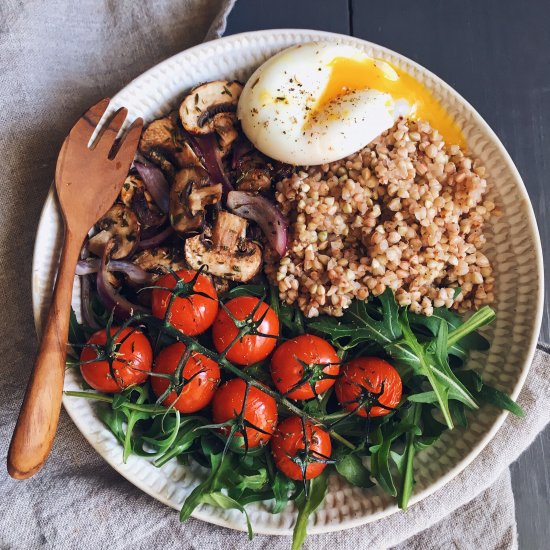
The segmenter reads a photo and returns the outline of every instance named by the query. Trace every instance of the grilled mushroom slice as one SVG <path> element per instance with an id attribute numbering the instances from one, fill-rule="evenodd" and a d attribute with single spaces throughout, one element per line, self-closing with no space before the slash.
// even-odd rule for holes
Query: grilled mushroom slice
<path id="1" fill-rule="evenodd" d="M 130 255 L 135 248 L 139 240 L 140 234 L 140 224 L 135 213 L 123 204 L 116 204 L 96 223 L 97 233 L 88 240 L 88 248 L 94 254 L 101 257 L 106 246 L 110 239 L 114 238 L 114 244 L 111 251 L 110 257 L 113 259 L 121 259 Z"/>
<path id="2" fill-rule="evenodd" d="M 202 228 L 204 221 L 205 207 L 220 202 L 222 195 L 222 184 L 211 185 L 208 172 L 200 167 L 182 168 L 176 175 L 170 193 L 170 220 L 173 227 L 177 232 L 185 234 Z"/>
<path id="3" fill-rule="evenodd" d="M 150 193 L 146 188 L 141 177 L 136 174 L 129 174 L 123 184 L 120 194 L 122 202 L 136 214 L 140 222 L 145 226 L 157 226 L 161 224 L 165 221 L 165 216 L 155 203 Z"/>
<path id="4" fill-rule="evenodd" d="M 185 256 L 188 263 L 193 269 L 198 269 L 203 265 L 207 265 L 210 275 L 241 282 L 249 281 L 258 273 L 262 264 L 262 254 L 259 246 L 246 238 L 247 220 L 225 211 L 219 211 L 211 236 L 208 232 L 187 239 L 185 243 Z"/>
<path id="5" fill-rule="evenodd" d="M 271 187 L 271 175 L 268 165 L 260 158 L 256 155 L 253 155 L 244 157 L 238 161 L 236 172 L 236 186 L 239 191 L 257 192 L 268 191 Z"/>
<path id="6" fill-rule="evenodd" d="M 184 129 L 193 134 L 208 134 L 216 131 L 216 124 L 220 127 L 224 126 L 228 120 L 226 116 L 220 116 L 229 113 L 235 113 L 237 105 L 242 89 L 242 85 L 236 81 L 219 80 L 206 83 L 192 89 L 182 102 L 179 110 L 180 118 Z"/>
<path id="7" fill-rule="evenodd" d="M 174 248 L 168 247 L 159 247 L 157 248 L 144 250 L 135 255 L 131 262 L 148 272 L 155 274 L 154 280 L 171 270 L 176 271 L 186 268 L 185 258 L 182 253 Z"/>
<path id="8" fill-rule="evenodd" d="M 211 278 L 215 289 L 218 295 L 219 296 L 229 291 L 230 287 L 230 282 L 226 279 L 220 277 L 212 276 Z"/>
<path id="9" fill-rule="evenodd" d="M 239 134 L 235 126 L 237 119 L 235 113 L 227 112 L 216 114 L 212 119 L 215 130 L 219 137 L 219 147 L 221 152 L 221 156 L 224 157 L 229 151 L 232 145 L 238 138 Z"/>
<path id="10" fill-rule="evenodd" d="M 159 165 L 162 170 L 173 176 L 174 167 L 179 168 L 190 165 L 200 165 L 200 161 L 187 141 L 184 134 L 178 126 L 177 121 L 177 113 L 174 112 L 166 117 L 152 121 L 144 130 L 141 137 L 139 146 L 140 150 L 145 157 Z"/>

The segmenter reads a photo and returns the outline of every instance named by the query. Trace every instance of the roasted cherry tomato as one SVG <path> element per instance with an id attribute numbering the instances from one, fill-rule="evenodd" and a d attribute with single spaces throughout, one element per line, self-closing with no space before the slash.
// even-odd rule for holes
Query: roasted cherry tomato
<path id="1" fill-rule="evenodd" d="M 118 393 L 130 386 L 143 383 L 147 378 L 152 365 L 153 355 L 151 346 L 146 336 L 141 331 L 127 327 L 120 331 L 114 342 L 108 343 L 106 330 L 102 329 L 91 336 L 81 353 L 80 360 L 82 364 L 80 368 L 83 378 L 90 386 L 99 391 L 110 393 Z M 111 337 L 115 336 L 120 329 L 119 327 L 111 327 L 110 332 Z M 112 365 L 110 368 L 108 357 L 111 357 Z M 100 346 L 96 348 L 87 346 Z"/>
<path id="2" fill-rule="evenodd" d="M 214 361 L 200 353 L 193 352 L 186 362 L 181 373 L 181 387 L 176 387 L 163 399 L 163 405 L 173 407 L 183 413 L 192 413 L 200 410 L 209 404 L 213 397 L 220 379 L 220 370 L 218 364 Z M 156 396 L 161 397 L 169 387 L 170 381 L 166 378 L 157 376 L 153 374 L 173 374 L 176 370 L 186 351 L 186 346 L 181 343 L 176 343 L 165 348 L 157 357 L 154 364 L 151 379 L 151 385 Z"/>
<path id="3" fill-rule="evenodd" d="M 246 335 L 233 344 L 226 355 L 228 360 L 239 365 L 250 365 L 265 359 L 275 347 L 279 333 L 279 321 L 273 309 L 263 302 L 258 306 L 259 298 L 245 296 L 235 298 L 226 303 L 225 307 L 230 311 L 234 318 L 240 321 L 244 320 L 257 308 L 252 320 L 259 321 L 263 316 L 263 320 L 257 330 L 261 333 L 273 336 L 274 337 L 266 337 L 255 335 Z M 221 307 L 212 329 L 213 342 L 216 349 L 220 353 L 227 349 L 238 334 L 239 330 L 230 315 Z"/>
<path id="4" fill-rule="evenodd" d="M 207 275 L 199 274 L 193 287 L 193 291 L 203 293 L 176 297 L 172 305 L 168 318 L 171 324 L 186 335 L 193 336 L 201 333 L 208 329 L 215 320 L 218 310 L 218 300 L 216 290 Z M 154 288 L 152 292 L 152 313 L 156 318 L 164 319 L 172 295 L 170 291 Z M 166 274 L 156 282 L 155 286 L 163 287 L 172 289 L 176 287 L 177 281 L 173 274 Z M 181 270 L 176 272 L 178 277 L 185 282 L 190 282 L 196 275 L 196 271 L 190 270 Z"/>
<path id="5" fill-rule="evenodd" d="M 346 410 L 355 412 L 359 416 L 365 417 L 369 416 L 373 417 L 387 415 L 398 405 L 402 394 L 402 381 L 396 369 L 386 361 L 375 357 L 361 357 L 352 360 L 341 367 L 341 374 L 335 385 L 335 392 L 339 402 Z M 383 383 L 383 393 L 376 398 L 376 394 L 382 392 Z"/>
<path id="6" fill-rule="evenodd" d="M 304 424 L 301 418 L 297 416 L 292 416 L 281 422 L 277 428 L 271 441 L 271 448 L 275 463 L 278 469 L 288 477 L 294 480 L 311 479 L 320 475 L 330 459 L 332 448 L 330 437 L 327 431 L 306 421 L 304 434 Z M 306 442 L 308 449 L 306 453 Z"/>
<path id="7" fill-rule="evenodd" d="M 340 372 L 339 358 L 334 348 L 326 341 L 319 337 L 309 334 L 304 334 L 287 341 L 277 347 L 271 359 L 271 375 L 274 383 L 278 390 L 289 398 L 299 400 L 310 399 L 326 391 L 334 385 L 336 377 Z"/>
<path id="8" fill-rule="evenodd" d="M 222 423 L 236 417 L 244 412 L 244 419 L 250 424 L 246 428 L 246 436 L 249 449 L 268 443 L 275 429 L 278 416 L 276 402 L 272 397 L 257 388 L 250 386 L 245 400 L 246 382 L 238 377 L 221 385 L 215 394 L 212 404 L 212 416 L 215 423 Z M 230 431 L 230 426 L 225 426 L 220 429 L 227 435 Z M 234 435 L 242 437 L 242 432 L 238 431 Z"/>

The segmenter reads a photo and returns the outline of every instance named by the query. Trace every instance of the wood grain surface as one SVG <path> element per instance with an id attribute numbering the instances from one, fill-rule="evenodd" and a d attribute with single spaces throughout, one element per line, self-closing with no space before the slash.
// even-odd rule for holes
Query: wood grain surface
<path id="1" fill-rule="evenodd" d="M 550 203 L 550 3 L 544 0 L 520 2 L 513 0 L 465 0 L 451 3 L 432 0 L 396 0 L 392 3 L 369 0 L 238 0 L 228 22 L 227 34 L 270 28 L 310 28 L 353 35 L 385 46 L 407 56 L 437 74 L 464 96 L 485 119 L 501 139 L 522 175 L 533 204 L 545 253 L 550 245 L 550 217 L 544 214 Z M 550 428 L 549 426 L 511 468 L 515 496 L 520 550 L 536 550 L 550 547 Z M 546 296 L 541 341 L 550 344 L 550 301 Z M 545 287 L 550 288 L 550 259 L 546 258 Z"/>
<path id="2" fill-rule="evenodd" d="M 74 273 L 84 239 L 92 225 L 108 211 L 118 195 L 135 154 L 143 123 L 142 119 L 138 119 L 132 124 L 117 148 L 116 138 L 127 116 L 127 110 L 123 107 L 115 113 L 96 139 L 92 151 L 88 147 L 91 137 L 109 104 L 109 99 L 104 99 L 89 109 L 75 124 L 64 142 L 57 161 L 55 179 L 56 191 L 64 221 L 64 242 L 51 304 L 37 355 L 8 452 L 7 463 L 9 475 L 17 479 L 26 479 L 34 475 L 44 464 L 51 450 L 57 429 L 61 406 L 69 325 L 69 319 Z"/>

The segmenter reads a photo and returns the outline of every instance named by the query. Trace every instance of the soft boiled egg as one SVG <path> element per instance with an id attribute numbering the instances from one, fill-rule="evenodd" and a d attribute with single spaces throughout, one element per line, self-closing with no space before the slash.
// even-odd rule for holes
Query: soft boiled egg
<path id="1" fill-rule="evenodd" d="M 280 161 L 295 165 L 314 165 L 336 161 L 358 151 L 394 124 L 399 115 L 425 120 L 438 130 L 449 143 L 463 144 L 462 134 L 450 116 L 427 88 L 410 75 L 387 62 L 371 58 L 355 47 L 331 42 L 313 42 L 289 48 L 272 57 L 257 69 L 247 82 L 241 94 L 237 111 L 244 132 L 255 147 L 268 156 Z"/>

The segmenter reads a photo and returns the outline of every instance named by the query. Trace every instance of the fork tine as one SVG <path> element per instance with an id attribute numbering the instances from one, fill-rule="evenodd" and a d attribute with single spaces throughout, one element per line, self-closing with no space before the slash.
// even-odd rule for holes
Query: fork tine
<path id="1" fill-rule="evenodd" d="M 97 103 L 85 112 L 76 123 L 71 130 L 68 137 L 73 138 L 77 136 L 82 141 L 89 142 L 99 122 L 106 111 L 110 101 L 109 98 L 104 98 Z"/>
<path id="2" fill-rule="evenodd" d="M 139 116 L 132 124 L 126 134 L 121 140 L 117 150 L 113 158 L 116 162 L 117 170 L 120 166 L 126 172 L 127 172 L 134 158 L 143 127 L 143 119 Z"/>
<path id="3" fill-rule="evenodd" d="M 118 134 L 127 116 L 128 110 L 124 107 L 120 107 L 115 113 L 107 125 L 101 128 L 92 146 L 92 150 L 97 150 L 98 153 L 103 154 L 107 156 L 112 148 Z"/>

